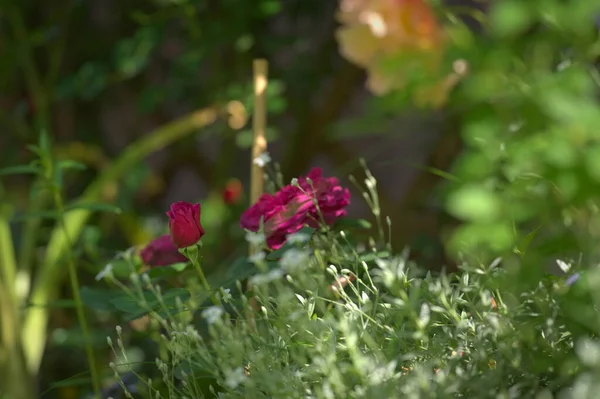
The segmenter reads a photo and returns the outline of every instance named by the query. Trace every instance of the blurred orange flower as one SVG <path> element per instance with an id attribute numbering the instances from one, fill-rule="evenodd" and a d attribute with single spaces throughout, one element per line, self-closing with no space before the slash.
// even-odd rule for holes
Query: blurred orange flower
<path id="1" fill-rule="evenodd" d="M 430 6 L 423 0 L 341 0 L 337 18 L 342 24 L 336 34 L 342 56 L 367 70 L 368 74 L 367 86 L 373 93 L 381 95 L 393 90 L 405 88 L 409 82 L 411 72 L 436 74 L 439 70 L 444 56 L 446 38 L 443 29 L 438 23 Z M 423 105 L 430 103 L 440 106 L 446 99 L 447 93 L 450 88 L 446 79 L 438 78 L 415 94 L 415 101 Z"/>

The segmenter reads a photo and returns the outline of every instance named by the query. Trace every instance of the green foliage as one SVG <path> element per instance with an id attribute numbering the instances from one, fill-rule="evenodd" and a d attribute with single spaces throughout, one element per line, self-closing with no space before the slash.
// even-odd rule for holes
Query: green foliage
<path id="1" fill-rule="evenodd" d="M 490 16 L 490 28 L 494 35 L 493 40 L 482 39 L 470 61 L 473 65 L 472 72 L 460 95 L 468 106 L 462 131 L 465 150 L 457 160 L 453 173 L 460 179 L 460 183 L 453 183 L 446 205 L 452 215 L 466 222 L 458 228 L 450 244 L 451 250 L 478 256 L 484 259 L 513 252 L 521 239 L 535 228 L 540 231 L 528 247 L 528 258 L 523 258 L 522 268 L 534 267 L 528 262 L 540 262 L 542 241 L 559 236 L 573 236 L 572 244 L 555 248 L 551 253 L 544 251 L 543 256 L 560 256 L 580 252 L 585 254 L 587 260 L 593 262 L 597 255 L 593 242 L 579 232 L 598 223 L 594 210 L 598 192 L 595 150 L 597 140 L 596 127 L 600 121 L 596 97 L 597 86 L 592 53 L 597 41 L 592 15 L 598 7 L 591 3 L 580 5 L 549 0 L 532 2 L 504 1 L 493 5 Z M 585 9 L 589 16 L 580 19 Z"/>
<path id="2" fill-rule="evenodd" d="M 488 266 L 474 267 L 464 264 L 454 276 L 425 273 L 404 255 L 375 254 L 367 265 L 339 232 L 332 231 L 322 236 L 314 235 L 295 265 L 284 261 L 285 253 L 276 268 L 253 276 L 252 292 L 239 291 L 232 297 L 220 290 L 223 306 L 199 307 L 199 303 L 182 301 L 177 312 L 163 321 L 164 314 L 149 313 L 163 328 L 164 338 L 158 342 L 165 354 L 155 359 L 154 378 L 138 380 L 138 389 L 153 397 L 183 398 L 226 397 L 326 398 L 331 397 L 444 397 L 533 397 L 559 394 L 569 398 L 573 391 L 593 389 L 593 378 L 600 372 L 596 349 L 598 343 L 587 334 L 597 331 L 597 324 L 584 321 L 598 318 L 585 298 L 600 287 L 594 273 L 586 274 L 570 288 L 562 278 L 546 277 L 534 288 L 514 297 L 509 286 L 510 273 L 499 259 Z M 331 283 L 358 276 L 342 289 L 331 289 Z M 121 375 L 128 372 L 130 365 L 123 363 L 112 367 Z M 248 294 L 252 295 L 255 304 L 249 303 Z M 286 252 L 298 251 L 290 246 Z M 125 349 L 112 346 L 116 352 Z"/>
<path id="3" fill-rule="evenodd" d="M 323 26 L 334 27 L 331 2 L 178 0 L 117 4 L 110 14 L 110 30 L 91 22 L 93 3 L 75 2 L 64 7 L 11 4 L 2 15 L 0 80 L 5 88 L 0 115 L 2 162 L 0 169 L 0 273 L 2 397 L 35 397 L 34 379 L 51 390 L 77 386 L 86 391 L 97 376 L 143 398 L 470 397 L 595 397 L 600 375 L 598 299 L 600 156 L 597 60 L 600 46 L 594 19 L 600 9 L 596 1 L 506 0 L 492 3 L 488 16 L 471 10 L 446 8 L 436 0 L 449 41 L 439 72 L 424 77 L 422 65 L 412 58 L 406 89 L 371 98 L 350 118 L 335 120 L 361 82 L 337 56 L 333 30 L 309 38 L 279 25 L 300 27 L 327 14 Z M 254 111 L 251 62 L 259 56 L 271 60 L 267 93 L 268 142 L 286 141 L 285 173 L 301 168 L 318 153 L 330 153 L 337 164 L 349 168 L 358 164 L 355 154 L 347 156 L 339 140 L 395 134 L 399 112 L 412 109 L 413 90 L 451 73 L 454 60 L 466 59 L 470 69 L 450 96 L 446 114 L 458 128 L 463 149 L 448 172 L 427 164 L 422 168 L 447 179 L 439 204 L 458 222 L 446 244 L 461 266 L 456 273 L 431 274 L 424 270 L 447 265 L 416 263 L 392 245 L 391 220 L 383 224 L 375 179 L 368 174 L 366 199 L 375 221 L 340 219 L 330 230 L 305 228 L 305 239 L 248 257 L 238 219 L 246 204 L 225 204 L 222 198 L 223 181 L 236 174 L 237 149 L 248 150 L 252 137 L 247 118 Z M 138 254 L 139 245 L 167 231 L 164 216 L 155 227 L 145 219 L 148 213 L 165 214 L 157 200 L 180 161 L 187 158 L 184 168 L 194 168 L 212 190 L 203 200 L 203 266 L 211 292 L 201 285 L 196 266 L 186 262 L 146 270 Z M 134 103 L 136 138 L 119 155 L 105 142 L 101 111 L 116 99 Z M 65 349 L 76 354 L 66 373 L 87 368 L 78 358 L 84 349 L 103 357 L 96 363 L 108 366 L 66 378 L 52 374 Z M 189 135 L 206 126 L 232 100 L 244 105 L 244 126 L 234 129 L 221 120 L 192 139 Z M 213 162 L 189 153 L 195 139 L 218 139 L 221 149 Z M 191 114 L 143 135 L 138 128 L 213 103 L 212 118 Z M 401 209 L 392 222 L 401 226 L 402 240 L 415 237 L 406 207 L 388 199 L 387 208 Z M 164 175 L 142 161 L 160 149 L 167 157 Z M 460 19 L 464 13 L 483 23 L 484 34 L 476 34 Z M 385 69 L 395 73 L 405 56 L 391 53 Z M 67 271 L 71 272 L 73 291 L 63 291 Z M 134 246 L 115 258 L 115 252 Z"/>

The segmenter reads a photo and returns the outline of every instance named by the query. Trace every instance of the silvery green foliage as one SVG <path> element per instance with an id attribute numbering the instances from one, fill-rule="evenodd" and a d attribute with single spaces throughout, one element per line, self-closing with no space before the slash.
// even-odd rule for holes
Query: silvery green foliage
<path id="1" fill-rule="evenodd" d="M 253 278 L 256 303 L 252 304 L 244 297 L 242 306 L 228 313 L 218 306 L 200 311 L 208 333 L 201 333 L 192 324 L 167 321 L 162 343 L 170 354 L 168 362 L 157 361 L 157 369 L 168 392 L 149 389 L 151 397 L 186 398 L 220 397 L 225 398 L 492 398 L 549 397 L 586 398 L 596 391 L 600 344 L 591 337 L 575 341 L 565 326 L 557 298 L 566 286 L 553 280 L 541 283 L 534 290 L 516 295 L 500 288 L 508 275 L 497 261 L 489 267 L 470 268 L 466 265 L 454 276 L 422 274 L 405 256 L 383 257 L 367 264 L 350 254 L 337 265 L 323 263 L 326 253 L 321 248 L 302 253 L 302 266 L 276 269 Z M 288 257 L 283 256 L 284 263 L 297 258 L 297 250 Z M 343 289 L 332 285 L 335 280 L 348 283 Z"/>

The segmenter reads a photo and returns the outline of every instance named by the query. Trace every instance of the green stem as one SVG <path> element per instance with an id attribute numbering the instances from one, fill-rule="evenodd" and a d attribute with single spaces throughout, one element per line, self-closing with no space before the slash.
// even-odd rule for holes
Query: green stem
<path id="1" fill-rule="evenodd" d="M 38 234 L 42 222 L 42 218 L 29 218 L 24 222 L 23 231 L 21 235 L 21 244 L 19 247 L 18 256 L 17 258 L 20 272 L 25 274 L 28 278 L 31 274 L 31 267 L 36 248 L 38 238 Z M 33 213 L 43 210 L 47 203 L 50 199 L 46 192 L 40 190 L 29 203 L 28 210 Z M 24 297 L 27 297 L 28 292 L 24 292 Z"/>
<path id="2" fill-rule="evenodd" d="M 220 306 L 221 304 L 219 300 L 215 296 L 212 292 L 211 287 L 207 280 L 200 264 L 199 260 L 200 254 L 199 256 L 200 247 L 195 248 L 195 254 L 190 254 L 187 248 L 185 249 L 186 255 L 191 261 L 194 266 L 199 274 L 200 280 L 203 286 L 208 293 L 211 300 L 215 306 Z"/>
<path id="3" fill-rule="evenodd" d="M 59 215 L 59 223 L 64 232 L 66 242 L 70 244 L 66 247 L 67 257 L 67 264 L 69 271 L 73 295 L 76 307 L 76 311 L 79 323 L 82 330 L 85 342 L 85 349 L 90 371 L 95 398 L 100 399 L 101 397 L 99 373 L 98 375 L 94 352 L 90 338 L 87 321 L 85 315 L 83 303 L 81 299 L 79 288 L 79 284 L 72 247 L 72 243 L 66 228 L 64 215 L 65 210 L 62 198 L 58 188 L 56 188 L 54 194 L 54 201 L 56 209 Z"/>
<path id="4" fill-rule="evenodd" d="M 45 256 L 37 277 L 32 287 L 30 301 L 32 306 L 28 309 L 23 325 L 22 338 L 27 344 L 24 348 L 29 369 L 33 374 L 39 369 L 46 340 L 46 330 L 48 319 L 48 310 L 46 305 L 57 295 L 57 290 L 64 276 L 60 261 L 69 246 L 68 237 L 75 241 L 79 236 L 92 211 L 85 209 L 76 209 L 64 214 L 64 228 L 57 226 L 52 232 L 47 244 Z M 106 187 L 116 182 L 135 165 L 140 162 L 148 155 L 210 124 L 216 119 L 218 109 L 211 107 L 206 109 L 194 112 L 180 119 L 159 128 L 138 141 L 133 143 L 90 185 L 76 202 L 80 203 L 99 202 Z"/>

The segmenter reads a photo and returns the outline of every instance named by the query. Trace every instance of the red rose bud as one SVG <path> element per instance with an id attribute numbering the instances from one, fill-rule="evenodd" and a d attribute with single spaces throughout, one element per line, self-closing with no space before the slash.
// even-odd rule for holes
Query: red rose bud
<path id="1" fill-rule="evenodd" d="M 231 205 L 237 203 L 240 199 L 243 191 L 243 187 L 240 181 L 236 179 L 230 179 L 227 183 L 223 192 L 223 199 L 226 204 Z"/>
<path id="2" fill-rule="evenodd" d="M 153 240 L 142 250 L 140 254 L 143 261 L 146 265 L 153 267 L 165 266 L 182 262 L 187 262 L 188 260 L 184 255 L 179 252 L 177 247 L 173 243 L 168 233 L 167 234 Z"/>
<path id="3" fill-rule="evenodd" d="M 170 210 L 166 213 L 170 220 L 169 224 L 171 240 L 177 248 L 185 248 L 197 244 L 205 232 L 200 222 L 200 203 L 194 204 L 185 202 L 177 202 L 171 205 Z"/>

